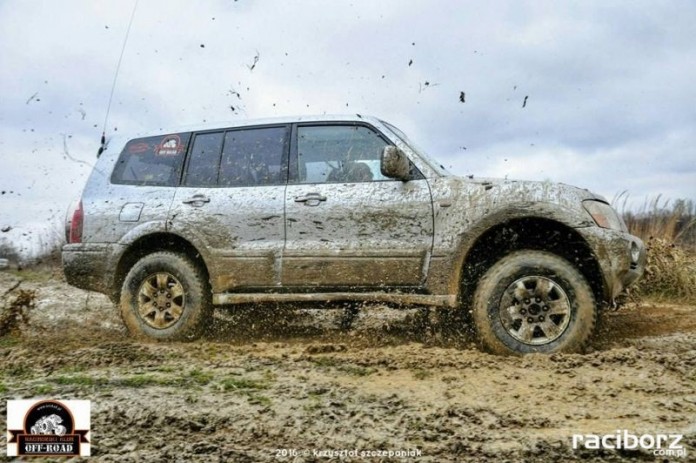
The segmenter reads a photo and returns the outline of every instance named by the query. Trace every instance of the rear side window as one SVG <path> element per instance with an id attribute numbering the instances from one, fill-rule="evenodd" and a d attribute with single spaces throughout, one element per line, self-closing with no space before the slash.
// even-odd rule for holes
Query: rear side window
<path id="1" fill-rule="evenodd" d="M 258 186 L 280 184 L 285 183 L 284 172 L 282 168 L 282 159 L 285 149 L 287 128 L 283 127 L 237 130 L 226 132 L 220 167 L 219 180 L 219 186 Z"/>
<path id="2" fill-rule="evenodd" d="M 222 132 L 196 134 L 191 144 L 183 184 L 190 187 L 237 187 L 286 184 L 287 158 L 283 161 L 287 148 L 288 139 L 286 126 L 227 130 Z"/>
<path id="3" fill-rule="evenodd" d="M 152 186 L 174 186 L 178 185 L 185 153 L 190 137 L 190 133 L 182 133 L 135 139 L 128 142 L 122 152 L 114 169 L 111 181 L 115 184 L 122 184 Z"/>
<path id="4" fill-rule="evenodd" d="M 217 178 L 224 133 L 222 132 L 210 133 L 199 134 L 195 136 L 189 156 L 188 166 L 184 182 L 185 186 L 215 186 L 217 183 Z"/>

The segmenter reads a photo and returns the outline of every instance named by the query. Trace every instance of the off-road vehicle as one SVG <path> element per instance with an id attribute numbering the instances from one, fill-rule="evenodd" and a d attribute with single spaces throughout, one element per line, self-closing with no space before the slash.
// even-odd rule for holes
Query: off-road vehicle
<path id="1" fill-rule="evenodd" d="M 468 313 L 483 346 L 496 353 L 580 351 L 594 330 L 599 312 L 642 274 L 645 260 L 644 243 L 627 232 L 625 224 L 604 198 L 585 190 L 557 183 L 456 177 L 421 152 L 399 129 L 379 119 L 357 115 L 263 120 L 111 140 L 91 173 L 80 202 L 68 222 L 68 243 L 62 253 L 67 282 L 78 287 L 107 294 L 118 306 L 131 334 L 163 340 L 194 339 L 211 319 L 213 306 L 262 302 L 307 301 L 362 301 L 447 308 Z"/>

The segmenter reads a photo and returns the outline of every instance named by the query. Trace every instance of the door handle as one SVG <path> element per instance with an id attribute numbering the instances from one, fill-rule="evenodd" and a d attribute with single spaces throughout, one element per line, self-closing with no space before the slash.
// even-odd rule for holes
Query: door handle
<path id="1" fill-rule="evenodd" d="M 303 196 L 299 196 L 295 197 L 294 202 L 303 202 L 309 206 L 315 206 L 319 204 L 319 202 L 325 201 L 327 200 L 326 196 L 321 195 L 318 193 L 309 193 Z"/>
<path id="2" fill-rule="evenodd" d="M 211 202 L 209 197 L 202 195 L 194 195 L 194 196 L 188 199 L 183 200 L 182 203 L 187 204 L 189 204 L 195 206 L 202 206 L 204 202 L 205 203 Z"/>

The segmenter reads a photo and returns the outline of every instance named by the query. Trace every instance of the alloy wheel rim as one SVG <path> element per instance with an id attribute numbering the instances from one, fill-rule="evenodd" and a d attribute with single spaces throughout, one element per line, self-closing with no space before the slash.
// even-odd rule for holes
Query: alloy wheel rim
<path id="1" fill-rule="evenodd" d="M 515 281 L 507 287 L 501 298 L 499 311 L 502 324 L 507 333 L 515 339 L 525 344 L 536 346 L 550 343 L 558 339 L 565 331 L 570 323 L 571 313 L 571 307 L 570 300 L 561 286 L 549 278 L 541 276 L 526 276 Z"/>
<path id="2" fill-rule="evenodd" d="M 185 295 L 183 286 L 178 279 L 169 273 L 165 272 L 157 272 L 144 279 L 140 286 L 138 293 L 138 312 L 143 321 L 149 326 L 156 329 L 165 329 L 170 327 L 179 321 L 184 311 L 185 305 Z"/>

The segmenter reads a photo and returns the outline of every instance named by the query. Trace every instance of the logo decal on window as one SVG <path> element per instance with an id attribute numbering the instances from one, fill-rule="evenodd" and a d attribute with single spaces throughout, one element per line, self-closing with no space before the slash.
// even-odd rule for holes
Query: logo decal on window
<path id="1" fill-rule="evenodd" d="M 175 156 L 181 153 L 183 149 L 179 135 L 169 135 L 171 136 L 166 136 L 156 148 L 154 153 L 159 156 Z"/>
<path id="2" fill-rule="evenodd" d="M 128 150 L 129 153 L 136 154 L 141 154 L 146 152 L 150 149 L 150 145 L 148 143 L 142 142 L 138 142 L 140 143 L 136 143 L 129 145 Z"/>

